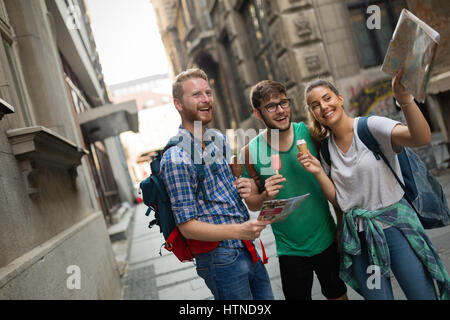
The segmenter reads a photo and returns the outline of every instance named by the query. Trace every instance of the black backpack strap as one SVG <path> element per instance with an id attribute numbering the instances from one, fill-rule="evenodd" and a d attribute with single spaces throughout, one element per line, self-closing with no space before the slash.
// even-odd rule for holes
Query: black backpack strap
<path id="1" fill-rule="evenodd" d="M 393 169 L 385 155 L 382 153 L 378 143 L 371 133 L 368 127 L 368 123 L 367 123 L 369 116 L 365 117 L 361 117 L 358 122 L 357 132 L 360 139 L 365 145 L 374 155 L 377 160 L 382 159 L 388 167 L 403 190 L 405 194 L 405 198 L 414 210 L 418 213 L 417 209 L 415 207 L 412 202 L 413 199 L 408 199 L 411 192 L 407 187 L 400 179 L 394 169 Z M 404 149 L 402 152 L 402 156 L 398 155 L 399 160 L 405 161 L 404 158 L 406 155 Z"/>
<path id="2" fill-rule="evenodd" d="M 166 145 L 163 152 L 164 152 L 170 148 L 177 145 L 181 143 L 183 139 L 183 137 L 179 135 L 178 135 L 169 139 L 168 143 Z"/>
<path id="3" fill-rule="evenodd" d="M 191 157 L 196 169 L 198 177 L 198 184 L 196 192 L 197 196 L 201 190 L 204 197 L 204 201 L 208 201 L 209 199 L 208 195 L 206 191 L 205 181 L 205 172 L 204 167 L 205 165 L 203 157 L 201 157 L 202 164 L 195 164 L 194 157 L 195 145 L 193 140 L 191 147 Z M 221 137 L 220 141 L 222 141 L 222 156 L 226 163 L 227 161 L 227 148 L 226 139 L 222 138 Z M 217 174 L 219 169 L 215 160 L 211 167 L 213 174 Z M 213 135 L 211 137 L 211 142 L 217 146 L 216 142 L 217 136 Z"/>
<path id="4" fill-rule="evenodd" d="M 360 139 L 365 145 L 374 155 L 378 161 L 381 157 L 391 171 L 402 188 L 406 192 L 406 188 L 404 184 L 403 184 L 385 156 L 381 151 L 378 143 L 371 133 L 368 127 L 368 123 L 367 122 L 369 117 L 361 117 L 358 122 L 357 132 Z"/>
<path id="5" fill-rule="evenodd" d="M 196 192 L 197 198 L 201 189 L 202 192 L 204 197 L 204 201 L 208 201 L 209 199 L 206 190 L 204 181 L 205 179 L 205 174 L 203 160 L 202 158 L 202 164 L 194 164 L 195 166 L 198 177 L 198 184 Z"/>
<path id="6" fill-rule="evenodd" d="M 360 117 L 358 121 L 358 125 L 357 130 L 359 138 L 365 145 L 374 155 L 377 160 L 384 156 L 381 151 L 378 143 L 373 136 L 370 131 L 368 127 L 368 120 L 370 116 L 366 116 L 368 117 Z"/>
<path id="7" fill-rule="evenodd" d="M 177 135 L 169 139 L 168 143 L 166 145 L 159 153 L 160 160 L 165 152 L 172 147 L 177 146 L 181 147 L 187 152 L 189 152 L 191 159 L 193 163 L 198 176 L 198 184 L 196 192 L 197 198 L 200 190 L 201 190 L 204 196 L 205 201 L 209 199 L 207 195 L 206 190 L 204 183 L 205 176 L 204 165 L 204 161 L 202 158 L 202 164 L 195 164 L 195 143 L 194 139 L 190 145 L 190 149 L 186 151 L 187 146 L 183 144 L 183 136 Z M 152 165 L 152 172 L 159 173 L 160 169 L 159 167 L 155 168 Z M 159 165 L 159 161 L 157 164 Z"/>
<path id="8" fill-rule="evenodd" d="M 165 147 L 161 150 L 160 150 L 156 156 L 159 160 L 159 161 L 151 161 L 150 165 L 152 174 L 159 174 L 160 170 L 160 160 L 162 159 L 164 153 L 169 149 L 174 146 L 177 146 L 184 139 L 180 136 L 178 135 L 169 139 L 169 140 Z"/>
<path id="9" fill-rule="evenodd" d="M 331 160 L 329 150 L 329 136 L 328 136 L 321 142 L 320 147 L 320 155 L 324 160 L 330 167 L 331 169 Z"/>
<path id="10" fill-rule="evenodd" d="M 209 200 L 206 190 L 204 182 L 205 179 L 204 160 L 200 153 L 201 164 L 195 162 L 197 161 L 196 157 L 195 140 L 192 140 L 190 146 L 189 154 L 190 154 L 192 162 L 194 165 L 197 175 L 198 183 L 196 191 L 196 197 L 198 198 L 200 190 L 203 194 L 204 198 L 205 201 Z"/>

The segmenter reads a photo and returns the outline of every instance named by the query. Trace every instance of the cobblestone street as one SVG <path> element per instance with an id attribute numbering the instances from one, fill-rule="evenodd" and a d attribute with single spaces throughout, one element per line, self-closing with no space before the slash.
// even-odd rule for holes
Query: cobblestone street
<path id="1" fill-rule="evenodd" d="M 123 278 L 124 284 L 124 299 L 143 300 L 196 300 L 213 299 L 212 295 L 202 279 L 198 277 L 193 263 L 182 263 L 172 254 L 162 248 L 162 256 L 158 255 L 164 238 L 157 227 L 148 230 L 147 225 L 151 218 L 145 216 L 146 205 L 140 204 L 136 209 L 133 228 L 130 237 L 129 263 L 127 273 Z M 276 255 L 275 241 L 270 226 L 262 232 L 261 237 L 269 259 L 267 266 L 271 282 L 275 300 L 284 300 L 280 279 L 278 259 Z M 426 230 L 448 270 L 450 270 L 450 226 L 443 228 Z M 450 199 L 450 170 L 445 170 L 438 176 L 449 201 Z M 320 285 L 315 277 L 312 294 L 313 300 L 323 300 L 326 298 L 321 294 Z M 392 283 L 395 298 L 401 300 L 406 299 L 393 276 Z M 348 295 L 350 300 L 362 300 L 361 296 L 348 287 Z M 254 242 L 260 254 L 259 241 Z"/>

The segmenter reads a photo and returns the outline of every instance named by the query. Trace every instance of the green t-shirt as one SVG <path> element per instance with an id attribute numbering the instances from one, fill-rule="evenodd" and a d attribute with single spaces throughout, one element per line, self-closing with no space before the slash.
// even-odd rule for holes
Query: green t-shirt
<path id="1" fill-rule="evenodd" d="M 294 135 L 293 143 L 289 151 L 279 152 L 282 165 L 279 173 L 286 178 L 285 187 L 277 194 L 277 199 L 285 199 L 310 193 L 309 197 L 285 220 L 272 224 L 272 229 L 275 237 L 278 256 L 284 255 L 299 256 L 312 256 L 322 252 L 331 245 L 335 238 L 336 226 L 333 218 L 330 212 L 328 203 L 322 192 L 318 183 L 314 176 L 303 168 L 296 158 L 298 151 L 295 141 L 302 139 L 306 140 L 310 152 L 317 157 L 317 153 L 313 141 L 305 124 L 301 123 L 293 123 Z M 263 185 L 266 179 L 275 173 L 270 164 L 271 154 L 279 153 L 271 147 L 260 134 L 250 141 L 249 148 L 251 158 Z M 249 177 L 244 165 L 243 177 Z M 266 168 L 263 173 L 268 173 L 268 175 L 261 174 L 262 168 Z"/>

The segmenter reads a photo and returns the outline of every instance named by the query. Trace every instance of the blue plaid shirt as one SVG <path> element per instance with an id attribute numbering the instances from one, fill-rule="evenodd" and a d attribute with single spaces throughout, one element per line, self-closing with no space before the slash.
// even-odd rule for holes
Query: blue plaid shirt
<path id="1" fill-rule="evenodd" d="M 192 133 L 180 126 L 178 136 L 183 139 L 183 144 L 187 147 L 174 146 L 167 150 L 162 157 L 160 173 L 170 198 L 172 209 L 177 225 L 193 219 L 204 222 L 215 224 L 222 224 L 243 223 L 249 219 L 249 214 L 234 185 L 235 178 L 226 160 L 222 155 L 227 142 L 225 136 L 215 130 L 208 129 L 204 136 L 206 148 L 202 149 L 200 140 L 194 138 Z M 199 157 L 193 159 L 201 161 L 200 154 L 205 162 L 204 166 L 205 176 L 204 182 L 207 195 L 209 199 L 205 202 L 202 190 L 196 193 L 198 182 L 197 173 L 190 154 L 185 149 L 190 150 L 193 141 L 195 141 L 195 151 Z M 233 248 L 242 248 L 245 244 L 240 240 L 223 240 L 219 246 Z M 214 143 L 208 140 L 207 136 L 216 136 Z"/>

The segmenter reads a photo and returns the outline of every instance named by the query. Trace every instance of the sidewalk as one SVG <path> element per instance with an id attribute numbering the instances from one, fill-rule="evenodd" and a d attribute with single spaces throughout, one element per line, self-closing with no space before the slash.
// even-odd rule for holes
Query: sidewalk
<path id="1" fill-rule="evenodd" d="M 163 241 L 163 237 L 157 226 L 149 230 L 147 226 L 151 218 L 145 216 L 146 206 L 141 204 L 136 207 L 133 225 L 129 240 L 130 246 L 128 257 L 128 267 L 123 278 L 124 288 L 124 300 L 194 300 L 213 299 L 212 295 L 202 279 L 198 277 L 193 263 L 181 263 L 175 256 L 164 249 L 161 249 L 162 256 L 158 255 Z M 262 232 L 261 237 L 270 261 L 266 266 L 270 277 L 275 300 L 284 300 L 284 296 L 282 291 L 278 260 L 276 254 L 275 241 L 270 226 Z M 429 230 L 427 232 L 445 265 L 450 272 L 450 226 L 444 228 Z M 441 172 L 438 177 L 450 204 L 450 169 Z M 324 300 L 317 278 L 315 278 L 312 293 L 313 300 Z M 392 283 L 395 299 L 404 300 L 405 298 L 394 277 Z M 363 300 L 361 296 L 348 287 L 348 297 L 352 300 Z M 258 241 L 254 242 L 261 255 Z"/>

